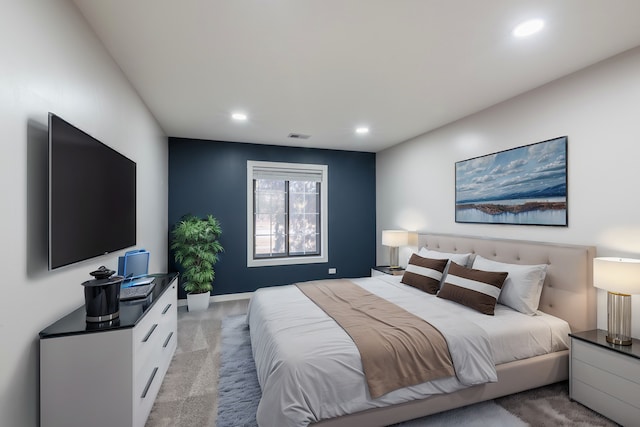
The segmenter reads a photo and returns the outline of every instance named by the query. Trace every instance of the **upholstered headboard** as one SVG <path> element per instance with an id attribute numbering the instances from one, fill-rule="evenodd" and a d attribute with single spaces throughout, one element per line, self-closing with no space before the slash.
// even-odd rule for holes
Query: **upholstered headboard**
<path id="1" fill-rule="evenodd" d="M 549 264 L 539 306 L 539 310 L 563 319 L 568 322 L 573 332 L 594 329 L 596 325 L 596 291 L 593 286 L 592 267 L 596 247 L 489 238 L 442 234 L 420 234 L 418 236 L 418 246 L 443 252 L 479 254 L 483 257 L 497 261 L 516 264 Z"/>

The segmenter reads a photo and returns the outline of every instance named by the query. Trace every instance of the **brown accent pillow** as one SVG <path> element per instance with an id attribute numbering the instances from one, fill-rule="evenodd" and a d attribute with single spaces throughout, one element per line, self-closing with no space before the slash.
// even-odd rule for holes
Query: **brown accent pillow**
<path id="1" fill-rule="evenodd" d="M 501 289 L 508 274 L 507 272 L 491 272 L 467 268 L 451 262 L 445 281 L 437 296 L 446 299 L 453 301 L 471 308 L 488 315 L 494 315 L 495 308 Z"/>
<path id="2" fill-rule="evenodd" d="M 441 260 L 426 258 L 422 257 L 414 253 L 410 258 L 402 278 L 400 282 L 432 294 L 436 294 L 439 288 L 443 273 L 448 261 L 446 258 Z"/>

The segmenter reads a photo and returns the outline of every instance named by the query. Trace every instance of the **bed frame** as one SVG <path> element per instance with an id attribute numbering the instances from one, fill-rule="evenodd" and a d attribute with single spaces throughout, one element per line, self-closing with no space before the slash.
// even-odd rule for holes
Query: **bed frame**
<path id="1" fill-rule="evenodd" d="M 495 261 L 518 264 L 549 264 L 539 306 L 539 310 L 568 321 L 572 332 L 594 329 L 596 325 L 596 291 L 593 286 L 592 269 L 595 247 L 487 238 L 441 234 L 418 234 L 418 247 L 453 253 L 473 253 Z M 436 395 L 423 399 L 382 408 L 377 408 L 314 423 L 313 427 L 361 427 L 384 426 L 515 393 L 568 379 L 569 350 L 559 352 L 497 365 L 498 381 L 468 388 L 453 393 Z"/>

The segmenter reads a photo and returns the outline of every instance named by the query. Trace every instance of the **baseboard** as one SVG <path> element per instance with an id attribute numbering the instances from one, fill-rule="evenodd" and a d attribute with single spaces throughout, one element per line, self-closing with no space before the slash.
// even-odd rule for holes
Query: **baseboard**
<path id="1" fill-rule="evenodd" d="M 244 293 L 239 293 L 219 295 L 212 295 L 210 298 L 210 302 L 219 302 L 239 300 L 250 299 L 254 292 L 246 292 Z M 178 299 L 178 306 L 187 306 L 187 299 Z"/>

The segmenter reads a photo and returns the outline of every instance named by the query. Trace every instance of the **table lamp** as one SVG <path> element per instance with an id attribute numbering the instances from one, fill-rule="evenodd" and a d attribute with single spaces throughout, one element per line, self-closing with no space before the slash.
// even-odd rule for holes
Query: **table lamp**
<path id="1" fill-rule="evenodd" d="M 401 268 L 399 265 L 399 247 L 408 245 L 408 232 L 403 230 L 382 230 L 382 245 L 390 247 L 390 269 L 397 269 Z"/>
<path id="2" fill-rule="evenodd" d="M 640 294 L 640 260 L 636 259 L 609 257 L 599 257 L 594 259 L 594 286 L 608 291 L 607 298 L 607 342 L 618 345 L 631 345 L 632 341 L 631 334 L 631 294 Z"/>

